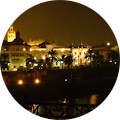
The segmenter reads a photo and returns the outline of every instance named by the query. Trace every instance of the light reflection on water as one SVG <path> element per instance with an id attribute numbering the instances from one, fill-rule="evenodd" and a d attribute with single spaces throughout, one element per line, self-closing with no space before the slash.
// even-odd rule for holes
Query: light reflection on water
<path id="1" fill-rule="evenodd" d="M 96 94 L 92 95 L 90 97 L 90 104 L 97 104 L 98 99 L 98 95 Z"/>
<path id="2" fill-rule="evenodd" d="M 99 104 L 104 101 L 108 94 L 95 94 L 88 96 L 84 96 L 77 98 L 72 98 L 74 99 L 68 98 L 63 98 L 56 100 L 49 101 L 49 103 L 69 103 L 82 104 L 93 104 L 91 105 Z"/>

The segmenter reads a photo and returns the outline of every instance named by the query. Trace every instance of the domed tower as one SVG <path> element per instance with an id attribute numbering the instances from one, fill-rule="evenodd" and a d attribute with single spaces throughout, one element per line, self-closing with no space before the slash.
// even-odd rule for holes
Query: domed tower
<path id="1" fill-rule="evenodd" d="M 13 28 L 13 24 L 12 24 L 9 29 L 7 33 L 7 42 L 14 42 L 12 41 L 16 38 L 16 34 Z"/>

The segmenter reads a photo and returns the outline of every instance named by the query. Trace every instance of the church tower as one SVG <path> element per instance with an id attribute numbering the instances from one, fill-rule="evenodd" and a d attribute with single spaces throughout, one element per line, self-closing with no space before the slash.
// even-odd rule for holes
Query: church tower
<path id="1" fill-rule="evenodd" d="M 13 24 L 12 24 L 7 33 L 7 42 L 14 42 L 12 41 L 16 38 L 16 34 L 14 30 L 13 29 Z"/>

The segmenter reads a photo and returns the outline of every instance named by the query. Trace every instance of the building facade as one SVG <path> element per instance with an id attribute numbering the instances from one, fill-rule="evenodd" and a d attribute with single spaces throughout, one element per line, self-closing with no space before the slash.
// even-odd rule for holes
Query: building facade
<path id="1" fill-rule="evenodd" d="M 16 33 L 16 37 L 12 42 L 8 42 L 8 39 L 3 41 L 2 47 L 1 50 L 1 54 L 8 54 L 9 56 L 9 70 L 13 70 L 15 67 L 16 69 L 19 68 L 21 66 L 26 67 L 26 62 L 25 62 L 27 57 L 28 51 L 29 53 L 29 47 L 31 47 L 20 38 L 20 33 L 18 30 Z"/>
<path id="2" fill-rule="evenodd" d="M 1 54 L 9 54 L 9 62 L 10 62 L 9 66 L 9 70 L 13 70 L 15 68 L 17 69 L 22 66 L 22 67 L 26 68 L 26 59 L 31 55 L 33 56 L 36 62 L 37 62 L 42 59 L 43 60 L 45 61 L 46 58 L 51 58 L 51 55 L 47 53 L 52 50 L 56 52 L 55 59 L 54 58 L 53 63 L 52 67 L 57 67 L 61 68 L 66 67 L 66 66 L 63 60 L 62 61 L 62 56 L 66 57 L 70 55 L 72 55 L 73 63 L 72 61 L 72 66 L 86 65 L 87 63 L 85 56 L 85 55 L 89 49 L 89 47 L 84 47 L 86 46 L 81 45 L 78 47 L 73 46 L 65 48 L 61 47 L 57 47 L 55 43 L 50 43 L 45 40 L 45 41 L 38 45 L 31 45 L 33 46 L 28 45 L 25 41 L 22 40 L 20 36 L 20 32 L 18 30 L 15 35 L 12 35 L 15 37 L 11 37 L 11 40 L 10 37 L 8 37 L 6 42 L 4 39 L 3 44 L 1 50 Z M 13 32 L 13 26 L 11 26 L 7 34 L 9 35 L 11 33 L 9 32 Z M 15 39 L 12 38 L 16 37 L 15 38 Z"/>
<path id="3" fill-rule="evenodd" d="M 74 62 L 73 60 L 73 64 L 74 66 L 78 65 L 76 66 L 82 65 L 86 65 L 87 63 L 87 59 L 86 61 L 85 56 L 87 52 L 89 49 L 90 48 L 84 47 L 86 48 L 80 47 L 82 48 L 77 47 L 79 48 L 73 48 L 72 51 Z"/>

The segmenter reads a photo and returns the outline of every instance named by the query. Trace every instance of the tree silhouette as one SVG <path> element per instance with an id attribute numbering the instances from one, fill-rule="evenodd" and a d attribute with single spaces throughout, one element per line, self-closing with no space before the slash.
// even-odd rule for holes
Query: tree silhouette
<path id="1" fill-rule="evenodd" d="M 112 50 L 111 49 L 108 53 L 108 60 L 112 60 L 119 61 L 119 52 Z"/>
<path id="2" fill-rule="evenodd" d="M 94 55 L 94 51 L 91 49 L 89 49 L 85 56 L 85 58 L 91 59 L 90 60 L 90 67 L 91 65 L 91 61 Z"/>
<path id="3" fill-rule="evenodd" d="M 33 59 L 35 58 L 30 54 L 28 54 L 28 58 L 26 60 L 26 65 L 29 70 L 31 67 L 34 67 L 34 63 L 37 62 Z"/>
<path id="4" fill-rule="evenodd" d="M 9 55 L 4 53 L 2 54 L 1 55 L 0 59 L 1 65 L 1 69 L 3 69 L 7 68 L 8 70 L 9 57 Z"/>
<path id="5" fill-rule="evenodd" d="M 104 58 L 102 54 L 100 54 L 100 51 L 95 51 L 93 57 L 93 59 L 94 65 L 99 66 L 100 64 L 104 64 L 103 63 Z"/>
<path id="6" fill-rule="evenodd" d="M 68 68 L 69 68 L 73 61 L 72 56 L 73 55 L 70 55 L 66 57 L 65 60 L 65 65 L 66 63 Z"/>
<path id="7" fill-rule="evenodd" d="M 50 58 L 52 58 L 52 64 L 54 59 L 56 60 L 57 51 L 56 53 L 56 51 L 52 49 L 51 51 L 48 51 L 47 55 L 50 55 Z"/>
<path id="8" fill-rule="evenodd" d="M 41 68 L 44 62 L 43 59 L 40 59 L 38 62 L 38 68 Z"/>

